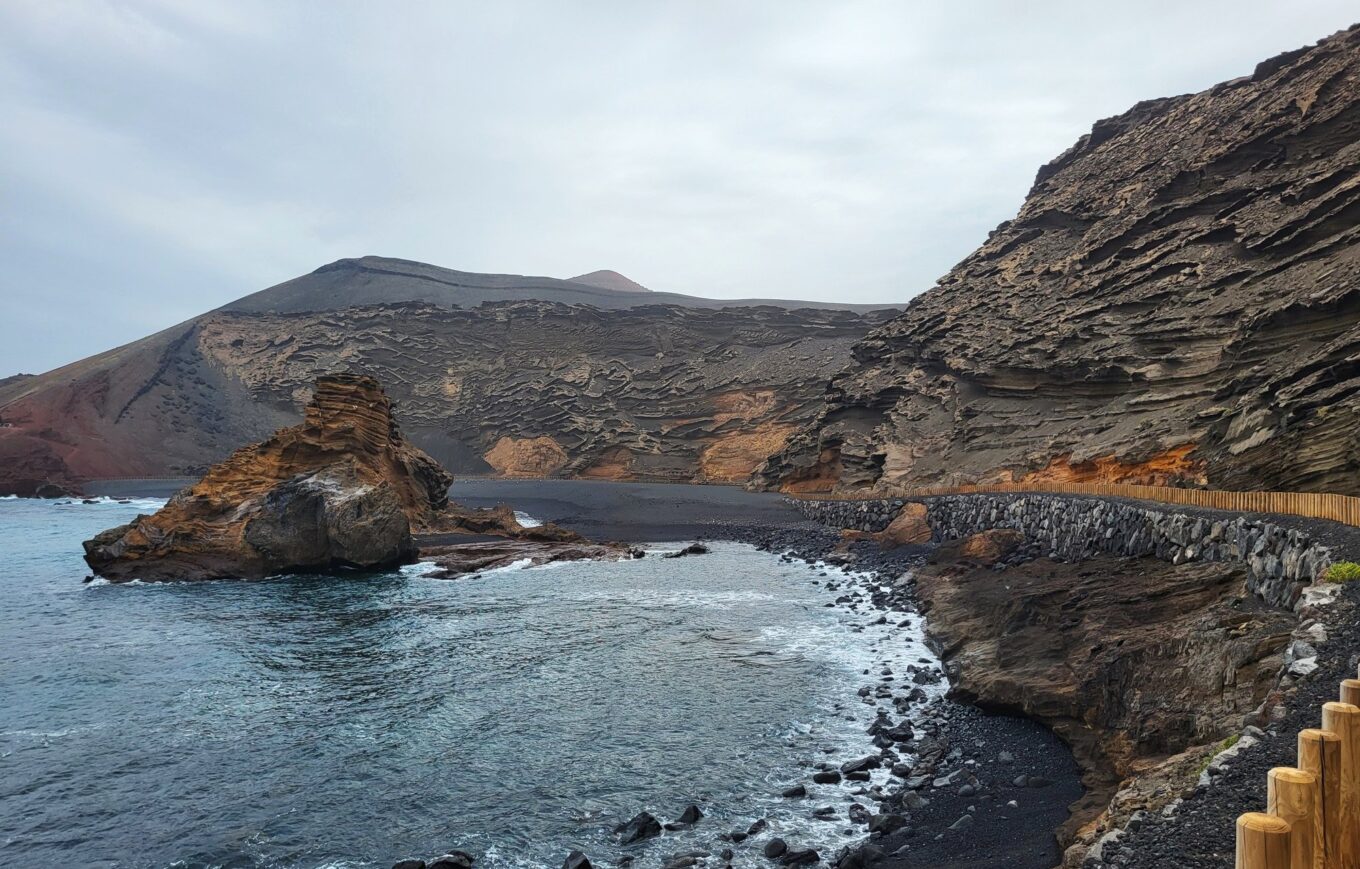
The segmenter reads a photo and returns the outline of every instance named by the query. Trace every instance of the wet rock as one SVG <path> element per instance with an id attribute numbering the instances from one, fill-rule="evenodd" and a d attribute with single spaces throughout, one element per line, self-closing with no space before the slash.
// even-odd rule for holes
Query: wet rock
<path id="1" fill-rule="evenodd" d="M 665 554 L 663 558 L 678 558 L 706 554 L 711 550 L 705 545 L 695 542 L 675 552 Z"/>
<path id="2" fill-rule="evenodd" d="M 776 837 L 769 840 L 765 845 L 763 849 L 764 856 L 770 859 L 776 859 L 782 856 L 788 850 L 786 842 L 781 838 Z"/>
<path id="3" fill-rule="evenodd" d="M 890 813 L 881 813 L 870 818 L 868 824 L 869 832 L 873 834 L 888 835 L 906 825 L 907 819 L 902 815 Z"/>
<path id="4" fill-rule="evenodd" d="M 475 858 L 463 851 L 451 851 L 428 864 L 428 869 L 471 869 Z"/>
<path id="5" fill-rule="evenodd" d="M 592 864 L 586 855 L 582 852 L 578 850 L 572 850 L 563 863 L 562 869 L 592 869 Z"/>
<path id="6" fill-rule="evenodd" d="M 627 822 L 615 828 L 615 832 L 619 834 L 621 843 L 626 845 L 661 835 L 662 831 L 661 825 L 654 816 L 644 810 Z"/>
<path id="7" fill-rule="evenodd" d="M 838 783 L 842 780 L 842 776 L 840 772 L 833 770 L 825 770 L 817 772 L 813 776 L 813 782 L 819 784 L 833 784 Z"/>
<path id="8" fill-rule="evenodd" d="M 812 849 L 801 849 L 797 850 L 789 849 L 779 859 L 780 864 L 788 866 L 809 865 L 819 862 L 820 857 L 817 851 Z"/>
<path id="9" fill-rule="evenodd" d="M 427 869 L 427 863 L 422 859 L 406 859 L 393 864 L 392 869 Z"/>
<path id="10" fill-rule="evenodd" d="M 868 755 L 868 756 L 847 762 L 841 765 L 840 769 L 842 773 L 851 773 L 870 770 L 880 768 L 882 764 L 881 758 L 876 755 Z"/>
<path id="11" fill-rule="evenodd" d="M 790 799 L 804 797 L 808 794 L 805 785 L 798 784 L 783 791 L 781 797 Z"/>

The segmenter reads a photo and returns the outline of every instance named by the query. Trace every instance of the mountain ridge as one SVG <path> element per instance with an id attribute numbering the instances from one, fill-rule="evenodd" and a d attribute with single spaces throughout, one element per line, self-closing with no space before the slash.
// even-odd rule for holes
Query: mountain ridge
<path id="1" fill-rule="evenodd" d="M 1190 95 L 1148 101 L 1097 123 L 1076 144 L 1040 169 L 1022 209 L 897 318 L 868 335 L 853 351 L 855 362 L 831 381 L 817 422 L 795 435 L 759 474 L 764 485 L 807 491 L 884 489 L 997 482 L 1073 481 L 1360 493 L 1360 277 L 1360 29 L 1354 27 L 1257 65 L 1253 73 Z"/>
<path id="2" fill-rule="evenodd" d="M 231 450 L 297 421 L 315 377 L 337 370 L 358 370 L 378 378 L 398 402 L 415 440 L 459 473 L 586 473 L 623 478 L 743 481 L 811 406 L 835 360 L 848 361 L 848 346 L 893 309 L 852 310 L 840 306 L 710 300 L 664 293 L 616 291 L 557 279 L 458 272 L 418 263 L 370 257 L 336 262 L 143 338 L 40 375 L 0 380 L 0 493 L 31 494 L 51 484 L 74 489 L 85 478 L 194 475 Z M 446 391 L 454 381 L 484 403 L 477 413 Z M 619 439 L 602 465 L 602 436 L 611 430 Z M 734 364 L 743 355 L 762 362 L 763 368 Z M 478 372 L 476 382 L 453 370 L 462 365 Z M 674 359 L 678 347 L 692 347 L 693 358 Z M 559 410 L 538 418 L 545 401 Z M 423 357 L 411 351 L 419 335 Z"/>

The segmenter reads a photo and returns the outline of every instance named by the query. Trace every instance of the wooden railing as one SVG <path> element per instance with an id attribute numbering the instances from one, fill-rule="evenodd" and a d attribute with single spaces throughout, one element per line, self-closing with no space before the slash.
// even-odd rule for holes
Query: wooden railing
<path id="1" fill-rule="evenodd" d="M 1230 511 L 1284 514 L 1331 520 L 1360 527 L 1360 497 L 1322 493 L 1276 492 L 1244 492 L 1106 483 L 1030 482 L 903 489 L 881 489 L 857 493 L 790 493 L 790 497 L 813 500 L 862 500 L 868 498 L 910 498 L 957 494 L 992 493 L 1051 493 L 1118 497 Z"/>
<path id="2" fill-rule="evenodd" d="M 1298 738 L 1298 767 L 1276 767 L 1269 771 L 1266 812 L 1247 812 L 1236 821 L 1236 869 L 1354 869 L 1360 865 L 1360 678 L 1344 680 L 1341 686 L 1340 702 L 1327 702 L 1322 707 L 1321 728 L 1302 730 Z"/>

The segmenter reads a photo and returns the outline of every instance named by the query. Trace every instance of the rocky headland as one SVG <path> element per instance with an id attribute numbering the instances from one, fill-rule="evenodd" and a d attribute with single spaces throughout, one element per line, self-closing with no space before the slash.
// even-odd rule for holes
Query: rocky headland
<path id="1" fill-rule="evenodd" d="M 1018 215 L 998 226 L 981 246 L 892 321 L 856 344 L 853 363 L 831 381 L 823 410 L 759 472 L 766 486 L 821 491 L 1016 481 L 1091 481 L 1360 494 L 1360 368 L 1360 29 L 1354 28 L 1263 62 L 1249 75 L 1188 95 L 1144 101 L 1120 116 L 1101 120 L 1070 149 L 1042 168 Z"/>
<path id="2" fill-rule="evenodd" d="M 381 568 L 414 561 L 419 552 L 413 532 L 498 535 L 563 544 L 578 541 L 579 536 L 551 525 L 523 528 L 509 509 L 471 511 L 449 502 L 448 490 L 453 478 L 436 461 L 404 439 L 393 418 L 391 403 L 373 377 L 334 373 L 318 379 L 302 423 L 280 430 L 267 440 L 240 449 L 208 471 L 201 480 L 175 495 L 158 513 L 106 531 L 85 542 L 85 559 L 95 574 L 113 580 L 195 580 L 219 578 L 253 578 L 283 572 Z"/>

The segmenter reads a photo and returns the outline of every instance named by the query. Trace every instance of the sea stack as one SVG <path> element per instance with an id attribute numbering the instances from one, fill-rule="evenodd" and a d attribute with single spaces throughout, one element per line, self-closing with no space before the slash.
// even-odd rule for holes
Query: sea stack
<path id="1" fill-rule="evenodd" d="M 194 580 L 220 578 L 253 578 L 281 572 L 384 567 L 413 561 L 418 551 L 411 532 L 436 526 L 446 510 L 451 476 L 437 461 L 405 441 L 393 420 L 391 404 L 374 377 L 343 373 L 320 376 L 301 424 L 282 429 L 263 442 L 238 449 L 195 484 L 179 492 L 158 513 L 106 531 L 84 543 L 86 561 L 96 574 L 112 580 Z"/>

